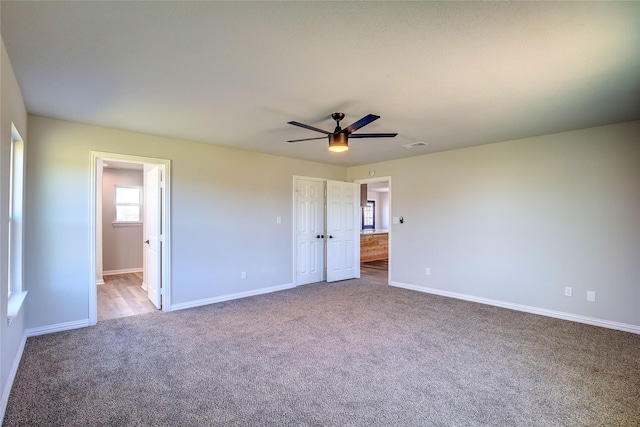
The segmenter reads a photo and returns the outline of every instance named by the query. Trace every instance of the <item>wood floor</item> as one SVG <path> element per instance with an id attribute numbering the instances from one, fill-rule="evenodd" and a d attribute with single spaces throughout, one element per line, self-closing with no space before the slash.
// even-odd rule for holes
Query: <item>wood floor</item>
<path id="1" fill-rule="evenodd" d="M 382 284 L 388 284 L 388 260 L 384 259 L 386 260 L 381 260 L 361 263 L 361 278 L 366 279 L 375 283 Z"/>
<path id="2" fill-rule="evenodd" d="M 98 286 L 97 293 L 98 298 L 97 311 L 99 321 L 124 317 L 147 313 L 157 310 L 148 298 L 146 292 L 142 290 L 141 286 L 142 282 L 142 273 L 132 273 L 128 274 L 123 274 L 104 276 L 105 284 Z"/>

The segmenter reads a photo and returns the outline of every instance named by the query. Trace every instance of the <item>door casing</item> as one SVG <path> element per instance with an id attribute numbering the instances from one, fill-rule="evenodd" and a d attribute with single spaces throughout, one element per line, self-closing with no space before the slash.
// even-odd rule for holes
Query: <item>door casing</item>
<path id="1" fill-rule="evenodd" d="M 389 218 L 390 220 L 388 232 L 388 269 L 387 271 L 388 275 L 387 279 L 387 283 L 391 283 L 391 275 L 392 263 L 390 262 L 392 257 L 391 250 L 392 252 L 392 225 L 393 221 L 392 198 L 392 180 L 390 176 L 385 176 L 381 177 L 370 178 L 366 179 L 354 180 L 355 183 L 361 184 L 365 184 L 383 182 L 387 182 L 389 186 Z"/>
<path id="2" fill-rule="evenodd" d="M 171 209 L 171 160 L 105 152 L 91 151 L 90 192 L 90 250 L 89 259 L 90 263 L 89 274 L 89 325 L 95 325 L 97 321 L 97 278 L 96 269 L 97 257 L 101 252 L 101 235 L 98 231 L 98 208 L 97 204 L 100 200 L 98 195 L 102 189 L 98 189 L 98 184 L 101 184 L 102 162 L 114 161 L 158 165 L 164 168 L 164 190 L 161 205 L 162 214 L 161 231 L 163 249 L 160 256 L 161 268 L 161 278 L 163 297 L 162 311 L 167 312 L 171 311 Z"/>

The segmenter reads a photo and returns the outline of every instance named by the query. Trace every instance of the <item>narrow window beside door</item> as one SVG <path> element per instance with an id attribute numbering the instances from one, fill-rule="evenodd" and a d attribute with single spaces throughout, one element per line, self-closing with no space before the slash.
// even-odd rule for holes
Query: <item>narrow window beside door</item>
<path id="1" fill-rule="evenodd" d="M 375 201 L 369 200 L 366 206 L 362 207 L 362 229 L 375 229 Z"/>

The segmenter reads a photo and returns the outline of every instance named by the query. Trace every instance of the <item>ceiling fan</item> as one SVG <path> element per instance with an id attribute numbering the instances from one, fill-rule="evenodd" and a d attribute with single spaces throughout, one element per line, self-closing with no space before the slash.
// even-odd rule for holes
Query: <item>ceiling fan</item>
<path id="1" fill-rule="evenodd" d="M 344 114 L 338 112 L 330 115 L 336 122 L 336 127 L 333 132 L 326 131 L 315 127 L 294 121 L 289 121 L 288 124 L 319 132 L 327 135 L 329 143 L 329 150 L 335 152 L 343 152 L 348 150 L 348 138 L 376 138 L 395 137 L 398 133 L 364 133 L 354 134 L 355 131 L 380 118 L 380 116 L 369 114 L 344 129 L 340 128 L 340 121 L 344 118 Z M 313 140 L 323 139 L 325 137 L 318 137 L 314 138 L 309 138 L 292 140 L 286 141 L 290 143 Z"/>

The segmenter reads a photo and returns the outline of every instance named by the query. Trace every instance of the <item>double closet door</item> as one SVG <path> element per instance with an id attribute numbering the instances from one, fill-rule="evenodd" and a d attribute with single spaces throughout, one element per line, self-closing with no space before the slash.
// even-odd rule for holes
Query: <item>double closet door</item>
<path id="1" fill-rule="evenodd" d="M 325 281 L 330 282 L 360 277 L 359 253 L 360 247 L 359 184 L 336 181 L 326 181 L 295 179 L 295 285 Z"/>

